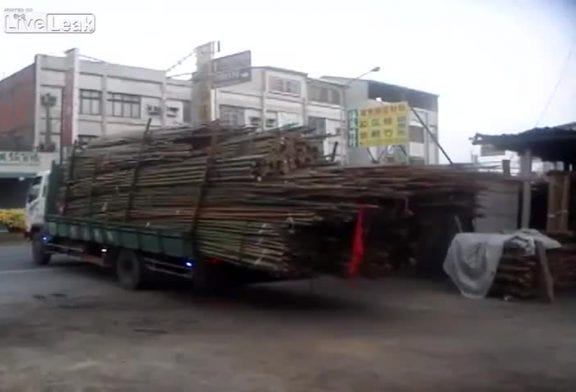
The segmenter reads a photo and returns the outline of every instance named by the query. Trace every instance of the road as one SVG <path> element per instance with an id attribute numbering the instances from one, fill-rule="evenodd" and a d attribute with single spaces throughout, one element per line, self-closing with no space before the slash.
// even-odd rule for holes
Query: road
<path id="1" fill-rule="evenodd" d="M 112 276 L 95 268 L 62 259 L 49 268 L 31 265 L 26 245 L 14 244 L 0 246 L 0 391 L 385 391 L 573 391 L 576 385 L 576 297 L 567 296 L 552 304 L 502 302 L 497 300 L 474 301 L 463 299 L 445 283 L 400 279 L 350 282 L 332 279 L 257 286 L 222 296 L 199 296 L 184 287 L 138 292 L 125 291 L 117 287 Z"/>

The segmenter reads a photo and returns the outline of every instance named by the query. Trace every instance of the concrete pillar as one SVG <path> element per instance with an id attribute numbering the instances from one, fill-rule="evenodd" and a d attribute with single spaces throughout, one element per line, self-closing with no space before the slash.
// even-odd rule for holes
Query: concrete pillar
<path id="1" fill-rule="evenodd" d="M 521 228 L 530 228 L 531 197 L 531 189 L 532 167 L 532 153 L 528 148 L 520 157 L 520 173 L 522 180 L 522 201 L 521 224 Z"/>
<path id="2" fill-rule="evenodd" d="M 266 129 L 267 109 L 266 93 L 267 91 L 267 72 L 265 69 L 261 69 L 263 70 L 260 70 L 261 80 L 261 93 L 260 91 L 261 97 L 261 129 L 264 130 Z"/>
<path id="3" fill-rule="evenodd" d="M 34 89 L 35 93 L 34 123 L 34 132 L 33 149 L 37 149 L 40 142 L 41 118 L 41 111 L 44 110 L 41 104 L 41 89 L 43 76 L 42 65 L 43 55 L 35 55 L 35 85 Z"/>
<path id="4" fill-rule="evenodd" d="M 196 59 L 196 72 L 192 79 L 191 104 L 191 122 L 193 126 L 197 126 L 210 122 L 213 118 L 212 99 L 213 101 L 212 93 L 211 72 L 212 61 L 216 48 L 217 42 L 210 42 L 199 46 L 195 49 Z"/>
<path id="5" fill-rule="evenodd" d="M 108 86 L 108 77 L 107 62 L 102 64 L 101 87 L 102 96 L 101 109 L 101 132 L 102 136 L 106 136 L 107 134 L 108 112 L 107 114 L 108 91 L 107 84 Z"/>

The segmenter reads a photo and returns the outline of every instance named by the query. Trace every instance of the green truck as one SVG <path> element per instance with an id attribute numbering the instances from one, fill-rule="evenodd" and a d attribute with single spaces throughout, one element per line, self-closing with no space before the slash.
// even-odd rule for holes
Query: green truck
<path id="1" fill-rule="evenodd" d="M 66 206 L 58 205 L 57 195 L 63 180 L 63 166 L 54 163 L 51 171 L 42 173 L 35 178 L 28 194 L 26 206 L 26 233 L 31 242 L 33 260 L 40 265 L 48 265 L 53 255 L 60 254 L 67 255 L 89 263 L 115 269 L 118 280 L 121 286 L 128 289 L 139 289 L 154 283 L 158 277 L 168 275 L 190 280 L 194 287 L 201 290 L 234 286 L 249 283 L 305 278 L 301 273 L 285 272 L 281 274 L 252 269 L 203 257 L 197 252 L 193 232 L 151 228 L 128 224 L 107 222 L 100 220 L 72 218 L 66 215 Z"/>

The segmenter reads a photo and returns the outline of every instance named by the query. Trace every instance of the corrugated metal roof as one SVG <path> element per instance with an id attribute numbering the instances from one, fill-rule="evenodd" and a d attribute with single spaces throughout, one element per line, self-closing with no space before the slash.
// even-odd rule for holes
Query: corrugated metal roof
<path id="1" fill-rule="evenodd" d="M 534 128 L 518 134 L 504 134 L 498 135 L 476 134 L 471 142 L 475 145 L 483 145 L 488 144 L 492 145 L 498 149 L 512 151 L 520 153 L 530 150 L 534 156 L 538 157 L 545 161 L 561 161 L 576 164 L 576 122 L 572 122 L 567 124 L 551 127 Z"/>

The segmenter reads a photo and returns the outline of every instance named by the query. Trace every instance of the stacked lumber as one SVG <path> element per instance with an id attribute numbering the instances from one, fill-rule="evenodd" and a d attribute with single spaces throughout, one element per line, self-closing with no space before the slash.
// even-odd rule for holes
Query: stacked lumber
<path id="1" fill-rule="evenodd" d="M 505 247 L 491 290 L 491 294 L 505 298 L 510 298 L 529 299 L 537 296 L 540 288 L 540 269 L 537 255 L 524 255 L 522 251 L 518 249 Z"/>
<path id="2" fill-rule="evenodd" d="M 545 290 L 545 285 L 541 262 L 538 255 L 523 255 L 521 251 L 513 248 L 505 248 L 495 278 L 491 293 L 498 296 L 524 299 L 542 297 Z M 549 269 L 554 291 L 572 288 L 576 287 L 576 243 L 564 243 L 560 249 L 550 249 L 546 251 L 546 260 Z"/>
<path id="3" fill-rule="evenodd" d="M 462 216 L 473 216 L 475 212 L 475 195 L 492 175 L 442 166 L 404 166 L 343 167 L 325 161 L 317 149 L 317 138 L 310 129 L 303 127 L 256 132 L 244 129 L 226 129 L 213 125 L 197 129 L 185 127 L 169 128 L 98 139 L 83 149 L 75 151 L 68 164 L 67 173 L 60 195 L 64 215 L 140 226 L 187 231 L 203 256 L 272 272 L 285 273 L 290 271 L 342 274 L 350 260 L 352 244 L 360 214 L 365 216 L 361 234 L 366 242 L 361 273 L 381 275 L 411 241 L 404 226 L 423 210 L 433 208 L 451 211 Z"/>
<path id="4" fill-rule="evenodd" d="M 552 276 L 553 276 L 555 288 L 559 290 L 572 288 L 576 287 L 576 244 L 572 243 L 564 244 L 562 248 L 549 251 L 548 259 Z"/>

